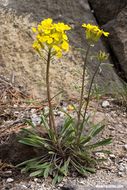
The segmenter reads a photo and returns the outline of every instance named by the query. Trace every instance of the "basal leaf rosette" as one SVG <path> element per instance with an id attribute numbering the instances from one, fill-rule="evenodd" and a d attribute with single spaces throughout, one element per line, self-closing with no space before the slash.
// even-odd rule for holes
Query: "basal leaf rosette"
<path id="1" fill-rule="evenodd" d="M 57 56 L 59 59 L 62 55 L 64 51 L 65 52 L 69 50 L 69 42 L 68 37 L 66 33 L 66 31 L 70 30 L 71 28 L 71 27 L 67 25 L 62 22 L 54 23 L 52 19 L 50 18 L 49 18 L 42 21 L 41 22 L 38 26 L 37 28 L 32 27 L 33 32 L 36 33 L 36 39 L 33 44 L 33 48 L 39 53 L 41 53 L 42 50 L 51 50 L 53 56 Z"/>

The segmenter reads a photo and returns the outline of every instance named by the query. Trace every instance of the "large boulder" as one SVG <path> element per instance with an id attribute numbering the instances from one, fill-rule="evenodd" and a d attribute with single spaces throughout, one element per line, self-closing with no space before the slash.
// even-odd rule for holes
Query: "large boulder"
<path id="1" fill-rule="evenodd" d="M 93 8 L 97 19 L 100 24 L 104 24 L 111 20 L 115 18 L 118 14 L 127 4 L 127 0 L 121 0 L 123 1 L 119 0 L 88 0 L 92 8 Z"/>
<path id="2" fill-rule="evenodd" d="M 77 96 L 81 82 L 82 67 L 84 56 L 76 48 L 85 48 L 86 50 L 87 45 L 84 39 L 84 33 L 81 29 L 81 24 L 84 22 L 96 24 L 95 18 L 92 13 L 87 0 L 30 0 L 24 0 L 26 1 L 18 0 L 10 0 L 6 1 L 2 0 L 0 3 L 0 27 L 1 25 L 0 33 L 0 74 L 10 77 L 22 87 L 26 87 L 30 89 L 31 94 L 34 94 L 39 97 L 45 97 L 45 64 L 38 57 L 31 47 L 33 42 L 33 35 L 31 31 L 31 26 L 36 26 L 38 22 L 45 18 L 50 17 L 57 21 L 63 21 L 68 24 L 71 25 L 74 30 L 70 33 L 69 37 L 72 45 L 74 48 L 71 48 L 70 52 L 60 60 L 56 60 L 56 64 L 52 64 L 51 71 L 51 76 L 52 94 L 56 94 L 59 90 L 60 91 L 64 89 L 64 94 L 68 97 Z M 109 67 L 111 60 L 108 60 L 107 65 L 103 65 L 101 71 L 96 79 L 99 85 L 111 92 L 114 86 L 119 89 L 121 87 L 122 89 L 122 84 L 119 78 L 112 67 Z M 89 74 L 93 73 L 97 65 L 96 61 L 91 60 L 88 69 Z M 105 50 L 101 40 L 91 53 L 94 54 L 101 49 Z"/>
<path id="3" fill-rule="evenodd" d="M 110 32 L 110 35 L 108 40 L 112 49 L 112 50 L 117 58 L 119 63 L 120 67 L 124 74 L 124 76 L 127 80 L 127 5 L 117 16 L 116 18 L 109 22 L 103 27 Z"/>

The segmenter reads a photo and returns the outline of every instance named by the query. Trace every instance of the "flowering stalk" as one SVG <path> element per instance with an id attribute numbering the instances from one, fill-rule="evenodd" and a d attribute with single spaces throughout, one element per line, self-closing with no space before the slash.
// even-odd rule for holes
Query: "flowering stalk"
<path id="1" fill-rule="evenodd" d="M 46 76 L 46 80 L 47 92 L 47 96 L 49 107 L 49 125 L 54 131 L 56 134 L 56 130 L 54 117 L 52 105 L 51 100 L 50 89 L 49 74 L 50 63 L 51 57 L 51 49 L 49 49 L 47 61 Z"/>
<path id="2" fill-rule="evenodd" d="M 33 44 L 33 47 L 40 56 L 46 63 L 46 82 L 47 92 L 47 96 L 49 107 L 49 127 L 52 129 L 56 136 L 57 136 L 57 131 L 56 129 L 54 115 L 51 101 L 52 99 L 50 93 L 50 86 L 49 77 L 50 73 L 49 73 L 51 58 L 54 57 L 58 57 L 58 58 L 62 57 L 63 53 L 63 52 L 67 52 L 69 49 L 69 41 L 66 32 L 67 31 L 71 29 L 71 27 L 61 22 L 56 23 L 55 24 L 51 18 L 49 18 L 44 20 L 39 24 L 38 24 L 37 28 L 32 28 L 33 31 L 36 35 L 35 40 Z"/>
<path id="3" fill-rule="evenodd" d="M 78 116 L 77 127 L 77 135 L 79 132 L 79 128 L 80 124 L 81 120 L 80 122 L 81 117 L 81 113 L 83 102 L 84 91 L 85 79 L 85 74 L 87 62 L 89 52 L 90 48 L 90 46 L 89 44 L 87 49 L 85 58 L 83 67 L 82 82 L 81 92 L 79 106 Z"/>
<path id="4" fill-rule="evenodd" d="M 99 62 L 99 63 L 93 75 L 88 92 L 88 96 L 87 99 L 84 113 L 83 117 L 83 121 L 82 122 L 80 121 L 82 108 L 83 103 L 84 87 L 85 79 L 85 75 L 87 60 L 89 51 L 91 46 L 93 46 L 100 38 L 103 35 L 107 37 L 109 34 L 109 33 L 104 31 L 100 29 L 99 28 L 98 26 L 89 24 L 83 24 L 82 27 L 85 28 L 86 39 L 89 45 L 88 46 L 84 63 L 82 79 L 82 84 L 81 95 L 80 99 L 78 115 L 77 128 L 77 140 L 76 138 L 78 145 L 80 142 L 80 138 L 83 130 L 83 126 L 86 119 L 86 114 L 88 107 L 90 99 L 91 89 L 92 91 L 92 85 L 95 77 L 102 61 L 106 59 L 107 59 L 107 55 L 103 52 L 100 51 L 97 58 L 98 58 Z"/>
<path id="5" fill-rule="evenodd" d="M 92 77 L 89 88 L 88 93 L 87 100 L 86 104 L 83 118 L 84 118 L 83 120 L 84 122 L 86 118 L 86 114 L 87 110 L 90 100 L 90 96 L 92 88 L 93 83 L 96 75 L 98 71 L 101 64 L 101 63 L 100 61 Z"/>

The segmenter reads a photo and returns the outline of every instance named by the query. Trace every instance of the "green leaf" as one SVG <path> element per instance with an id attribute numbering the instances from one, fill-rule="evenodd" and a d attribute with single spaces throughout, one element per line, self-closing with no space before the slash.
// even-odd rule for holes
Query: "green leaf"
<path id="1" fill-rule="evenodd" d="M 60 168 L 60 172 L 63 174 L 65 175 L 63 176 L 67 176 L 68 172 L 69 162 L 70 164 L 70 158 L 68 158 L 68 160 L 64 162 L 64 165 Z"/>
<path id="2" fill-rule="evenodd" d="M 33 140 L 29 138 L 24 138 L 21 140 L 19 140 L 20 143 L 31 146 L 38 148 L 41 148 L 42 147 L 42 143 L 36 141 L 36 142 Z"/>
<path id="3" fill-rule="evenodd" d="M 60 176 L 59 174 L 58 178 L 57 182 L 58 180 L 58 184 L 59 183 L 62 181 L 64 176 Z"/>
<path id="4" fill-rule="evenodd" d="M 35 157 L 37 158 L 30 159 L 21 163 L 15 166 L 18 167 L 25 165 L 29 163 L 32 163 L 36 161 L 41 158 L 41 156 L 39 157 Z"/>
<path id="5" fill-rule="evenodd" d="M 104 153 L 110 155 L 108 154 L 112 154 L 112 152 L 108 150 L 99 150 L 97 151 L 92 152 L 95 153 Z"/>
<path id="6" fill-rule="evenodd" d="M 58 178 L 59 178 L 58 174 L 56 174 L 52 181 L 52 185 L 56 185 L 57 181 L 58 183 Z"/>
<path id="7" fill-rule="evenodd" d="M 81 175 L 86 176 L 87 176 L 87 171 L 83 168 L 84 167 L 77 164 L 73 161 L 71 159 L 71 162 L 73 166 Z"/>
<path id="8" fill-rule="evenodd" d="M 105 125 L 99 126 L 101 125 L 96 124 L 98 125 L 93 126 L 93 128 L 89 135 L 90 136 L 94 137 L 98 134 L 104 129 Z"/>
<path id="9" fill-rule="evenodd" d="M 61 132 L 61 134 L 63 137 L 65 132 L 69 127 L 70 129 L 70 125 L 72 125 L 74 121 L 73 122 L 73 118 L 68 118 L 66 119 Z"/>
<path id="10" fill-rule="evenodd" d="M 48 167 L 49 165 L 48 161 L 47 163 L 46 161 L 45 163 L 37 165 L 36 168 L 37 169 L 44 169 Z"/>
<path id="11" fill-rule="evenodd" d="M 49 128 L 49 126 L 46 118 L 42 113 L 41 118 L 41 125 L 43 123 L 45 128 L 48 130 Z"/>
<path id="12" fill-rule="evenodd" d="M 38 170 L 36 171 L 31 173 L 30 176 L 30 177 L 34 177 L 39 175 L 43 173 L 43 171 L 42 170 Z"/>
<path id="13" fill-rule="evenodd" d="M 87 124 L 89 120 L 90 116 L 87 116 L 87 118 L 83 118 L 83 120 L 81 124 L 80 125 L 80 131 L 83 131 L 83 128 L 85 128 L 85 124 L 84 126 L 85 122 Z"/>
<path id="14" fill-rule="evenodd" d="M 109 139 L 105 139 L 94 144 L 86 146 L 88 148 L 92 149 L 96 148 L 100 146 L 105 146 L 112 143 L 112 138 L 107 138 Z"/>
<path id="15" fill-rule="evenodd" d="M 31 120 L 26 120 L 26 122 L 25 120 L 26 124 L 30 125 L 32 128 L 36 128 L 36 127 Z"/>
<path id="16" fill-rule="evenodd" d="M 84 167 L 85 170 L 91 173 L 95 173 L 96 171 L 94 168 Z"/>
<path id="17" fill-rule="evenodd" d="M 44 178 L 47 178 L 49 175 L 51 165 L 48 165 L 44 171 Z"/>
<path id="18" fill-rule="evenodd" d="M 31 130 L 26 128 L 22 128 L 21 131 L 22 131 L 29 135 L 30 134 L 37 134 L 35 132 Z"/>
<path id="19" fill-rule="evenodd" d="M 87 136 L 80 139 L 80 144 L 86 145 L 84 144 L 88 143 L 91 139 L 91 136 Z"/>

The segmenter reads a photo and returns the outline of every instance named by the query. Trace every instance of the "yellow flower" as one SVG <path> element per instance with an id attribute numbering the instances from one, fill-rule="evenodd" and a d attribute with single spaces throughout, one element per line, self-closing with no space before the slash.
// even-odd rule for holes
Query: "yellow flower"
<path id="1" fill-rule="evenodd" d="M 49 30 L 53 29 L 53 23 L 52 25 L 53 20 L 50 18 L 46 19 L 41 22 L 41 27 L 43 31 L 51 31 Z"/>
<path id="2" fill-rule="evenodd" d="M 55 51 L 56 55 L 58 58 L 62 57 L 62 51 L 60 47 L 56 45 L 54 45 L 53 48 Z"/>
<path id="3" fill-rule="evenodd" d="M 68 51 L 69 49 L 69 44 L 65 41 L 63 41 L 62 46 L 61 46 L 63 50 Z"/>
<path id="4" fill-rule="evenodd" d="M 46 48 L 50 49 L 52 54 L 58 56 L 56 57 L 61 57 L 63 52 L 64 51 L 68 51 L 69 49 L 69 43 L 68 38 L 66 32 L 66 31 L 71 29 L 71 27 L 65 24 L 60 22 L 58 23 L 54 23 L 52 19 L 49 18 L 44 20 L 39 24 L 38 25 L 36 30 L 36 28 L 32 28 L 33 32 L 36 33 L 36 43 L 34 42 L 33 46 L 35 50 L 40 51 L 41 51 L 41 48 L 39 47 L 42 47 L 42 49 Z"/>
<path id="5" fill-rule="evenodd" d="M 35 34 L 37 31 L 38 30 L 34 27 L 32 27 L 32 30 Z"/>
<path id="6" fill-rule="evenodd" d="M 74 106 L 70 105 L 68 105 L 67 110 L 70 111 L 74 111 Z"/>
<path id="7" fill-rule="evenodd" d="M 103 34 L 105 36 L 108 37 L 109 33 L 104 31 L 100 29 L 99 28 L 98 26 L 89 24 L 82 24 L 82 27 L 85 28 L 86 32 L 86 39 L 91 42 L 93 43 L 98 41 Z"/>
<path id="8" fill-rule="evenodd" d="M 53 33 L 51 36 L 54 40 L 59 41 L 60 38 L 60 34 L 58 33 Z"/>
<path id="9" fill-rule="evenodd" d="M 66 34 L 64 33 L 62 36 L 64 40 L 68 40 L 68 38 Z"/>
<path id="10" fill-rule="evenodd" d="M 109 33 L 110 32 L 104 32 L 103 30 L 103 35 L 107 37 L 108 37 Z"/>
<path id="11" fill-rule="evenodd" d="M 70 27 L 69 26 L 64 24 L 65 23 L 60 23 L 60 22 L 56 24 L 54 24 L 55 30 L 56 28 L 56 31 L 60 32 L 64 32 L 66 30 L 70 30 L 72 28 Z"/>
<path id="12" fill-rule="evenodd" d="M 34 41 L 33 46 L 34 49 L 38 51 L 41 49 L 41 45 L 36 41 Z"/>

